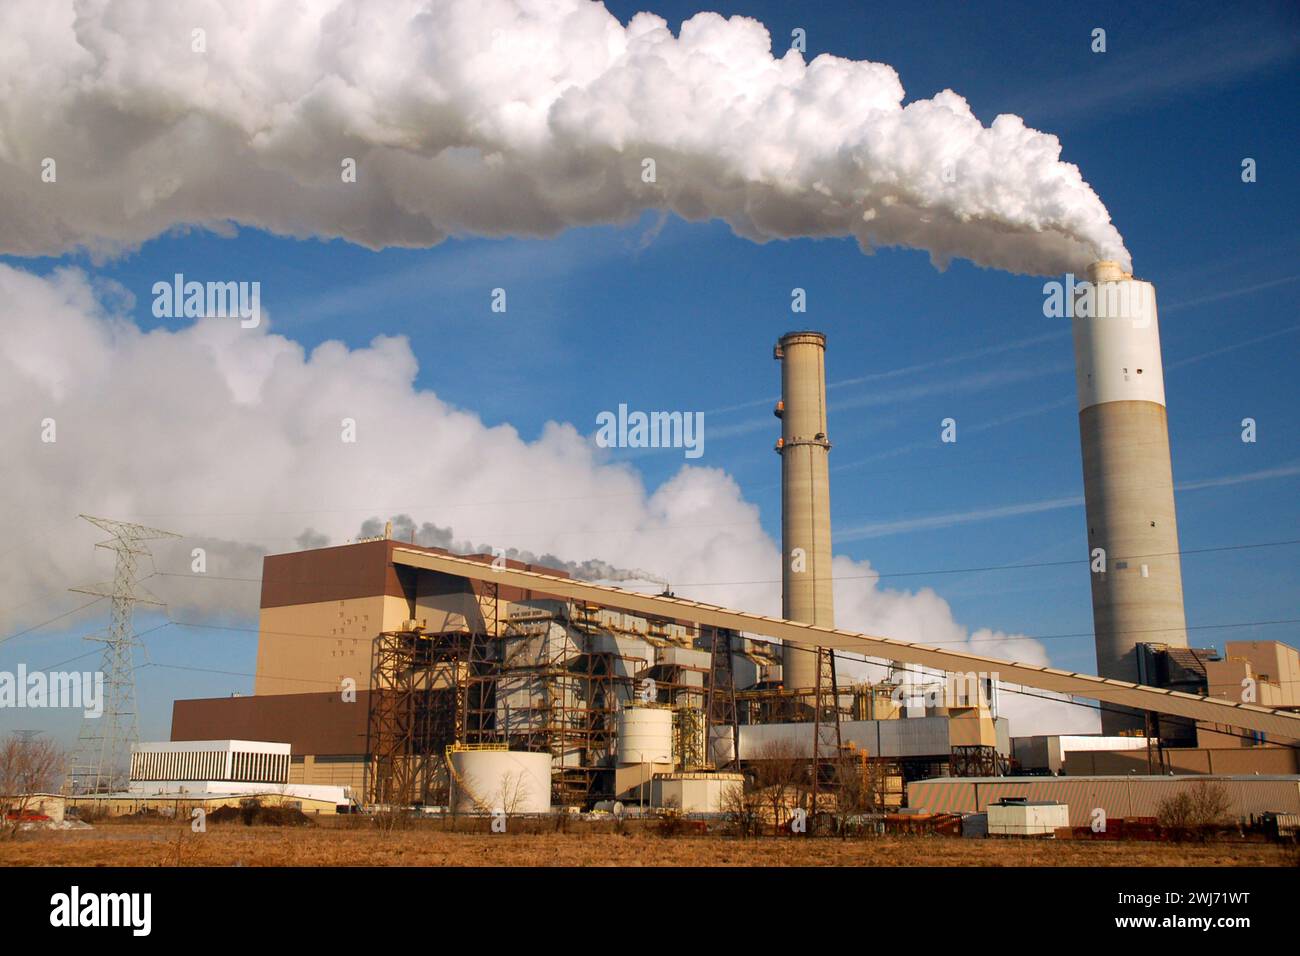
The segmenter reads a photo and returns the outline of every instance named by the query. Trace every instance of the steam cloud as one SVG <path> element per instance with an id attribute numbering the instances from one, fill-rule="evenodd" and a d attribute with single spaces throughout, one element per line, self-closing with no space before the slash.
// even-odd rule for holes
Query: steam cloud
<path id="1" fill-rule="evenodd" d="M 118 253 L 177 226 L 196 225 L 219 230 L 236 223 L 294 236 L 340 237 L 369 247 L 433 245 L 452 235 L 549 236 L 573 226 L 628 221 L 648 209 L 668 210 L 688 220 L 723 219 L 740 235 L 758 241 L 801 236 L 854 236 L 862 247 L 901 246 L 927 250 L 939 267 L 954 257 L 1025 274 L 1079 272 L 1099 257 L 1131 262 L 1104 206 L 1073 164 L 1062 162 L 1060 142 L 1006 114 L 984 127 L 961 96 L 949 90 L 906 104 L 898 75 L 889 65 L 789 52 L 774 58 L 767 28 L 751 19 L 700 13 L 673 34 L 664 19 L 642 12 L 625 27 L 600 4 L 579 0 L 229 0 L 6 0 L 0 12 L 0 252 L 50 255 L 81 247 L 100 255 Z M 341 163 L 356 160 L 357 182 L 342 182 Z M 42 182 L 42 162 L 55 160 L 57 181 Z M 644 181 L 645 160 L 654 160 L 654 180 Z"/>

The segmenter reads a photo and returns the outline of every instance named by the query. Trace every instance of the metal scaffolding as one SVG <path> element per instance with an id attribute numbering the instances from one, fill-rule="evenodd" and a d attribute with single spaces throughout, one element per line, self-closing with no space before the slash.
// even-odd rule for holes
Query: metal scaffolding
<path id="1" fill-rule="evenodd" d="M 732 652 L 732 631 L 720 628 L 710 628 L 711 663 L 707 705 L 706 734 L 708 763 L 719 769 L 738 768 L 740 760 L 740 745 L 739 722 Z M 718 743 L 729 736 L 731 745 L 725 759 L 719 760 L 716 753 Z"/>
<path id="2" fill-rule="evenodd" d="M 472 634 L 460 631 L 429 635 L 418 631 L 379 633 L 373 645 L 367 733 L 367 795 L 371 803 L 392 806 L 446 802 L 448 770 L 445 758 L 446 749 L 465 738 L 467 670 Z"/>
<path id="3" fill-rule="evenodd" d="M 816 817 L 819 793 L 826 790 L 835 791 L 837 784 L 837 772 L 843 749 L 840 706 L 834 651 L 820 646 L 817 650 L 817 674 L 813 710 L 813 756 L 810 772 L 811 782 L 810 815 Z"/>
<path id="4" fill-rule="evenodd" d="M 958 745 L 952 747 L 949 762 L 949 774 L 955 777 L 988 777 L 1005 775 L 1007 769 L 1005 758 L 1001 757 L 994 746 L 980 745 Z"/>

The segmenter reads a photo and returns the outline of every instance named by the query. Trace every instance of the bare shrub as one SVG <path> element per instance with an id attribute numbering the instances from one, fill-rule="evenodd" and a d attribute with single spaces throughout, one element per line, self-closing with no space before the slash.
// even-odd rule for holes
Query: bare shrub
<path id="1" fill-rule="evenodd" d="M 1197 833 L 1204 839 L 1210 829 L 1228 822 L 1232 803 L 1229 793 L 1223 785 L 1202 780 L 1189 788 L 1184 788 L 1169 796 L 1161 799 L 1157 804 L 1157 820 L 1162 827 L 1172 832 L 1177 839 Z"/>
<path id="2" fill-rule="evenodd" d="M 724 788 L 721 799 L 721 811 L 728 826 L 742 838 L 759 835 L 762 828 L 764 797 L 762 793 L 748 777 L 742 786 Z"/>
<path id="3" fill-rule="evenodd" d="M 659 836 L 669 838 L 681 835 L 686 829 L 686 822 L 680 807 L 680 801 L 675 797 L 669 797 L 664 802 L 658 813 L 655 831 Z"/>
<path id="4" fill-rule="evenodd" d="M 1232 801 L 1227 788 L 1220 784 L 1207 781 L 1199 781 L 1192 789 L 1192 807 L 1194 820 L 1198 826 L 1206 827 L 1219 826 L 1230 822 L 1230 812 Z"/>
<path id="5" fill-rule="evenodd" d="M 53 739 L 11 734 L 0 745 L 0 826 L 7 825 L 7 833 L 11 839 L 17 834 L 23 819 L 37 794 L 56 790 L 61 782 L 66 766 L 66 753 Z"/>

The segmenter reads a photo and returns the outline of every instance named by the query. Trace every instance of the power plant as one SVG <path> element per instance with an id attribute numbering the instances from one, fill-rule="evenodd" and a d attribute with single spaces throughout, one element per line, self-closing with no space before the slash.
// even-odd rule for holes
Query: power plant
<path id="1" fill-rule="evenodd" d="M 254 695 L 174 702 L 171 741 L 137 747 L 127 797 L 134 802 L 182 793 L 229 800 L 266 788 L 311 807 L 423 807 L 454 813 L 583 811 L 624 804 L 715 815 L 779 767 L 793 767 L 809 813 L 920 810 L 926 803 L 970 809 L 1024 772 L 1071 775 L 1059 792 L 1075 820 L 1091 808 L 1097 775 L 1125 772 L 1137 782 L 1170 774 L 1295 774 L 1300 723 L 1300 654 L 1275 642 L 1228 643 L 1225 655 L 1187 646 L 1154 288 L 1101 261 L 1072 303 L 1098 677 L 837 629 L 834 621 L 824 333 L 800 329 L 780 337 L 773 352 L 781 371 L 779 455 L 782 481 L 782 617 L 773 618 L 681 598 L 576 580 L 563 571 L 482 554 L 458 555 L 383 535 L 345 544 L 265 557 Z M 1072 695 L 1100 702 L 1102 736 L 1011 736 L 999 703 L 1004 692 Z M 1263 778 L 1232 784 L 1246 810 L 1278 793 Z M 884 668 L 884 680 L 843 679 L 836 663 L 869 662 Z M 1257 700 L 1238 700 L 1243 680 L 1264 688 Z"/>
<path id="2" fill-rule="evenodd" d="M 1155 287 L 1122 271 L 1116 263 L 1102 261 L 1091 266 L 1088 283 L 1074 302 L 1073 327 L 1080 428 L 1098 675 L 1132 682 L 1139 679 L 1138 644 L 1151 641 L 1173 648 L 1187 648 L 1187 641 Z M 1110 709 L 1101 715 L 1104 734 L 1144 730 L 1142 714 Z"/>

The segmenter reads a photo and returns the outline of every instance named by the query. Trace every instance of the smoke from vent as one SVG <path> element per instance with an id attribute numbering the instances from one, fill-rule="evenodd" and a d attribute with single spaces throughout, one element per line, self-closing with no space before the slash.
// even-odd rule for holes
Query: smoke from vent
<path id="1" fill-rule="evenodd" d="M 639 569 L 623 569 L 598 559 L 579 561 L 566 560 L 548 552 L 541 555 L 511 547 L 500 549 L 505 558 L 563 571 L 580 580 L 611 583 L 640 582 L 669 586 L 667 580 L 651 572 Z M 391 517 L 392 538 L 399 541 L 408 541 L 424 547 L 439 548 L 457 554 L 497 554 L 498 547 L 491 544 L 474 545 L 467 541 L 456 541 L 451 527 L 442 527 L 430 522 L 424 522 L 418 526 L 409 514 L 401 514 Z M 362 523 L 358 538 L 376 537 L 383 533 L 386 523 L 377 518 L 371 518 Z M 310 547 L 320 547 L 320 543 L 312 543 Z M 307 536 L 304 532 L 304 540 L 311 541 Z"/>
<path id="2" fill-rule="evenodd" d="M 688 220 L 724 219 L 739 235 L 758 241 L 801 236 L 854 236 L 862 247 L 900 246 L 926 250 L 940 267 L 953 257 L 1021 273 L 1080 272 L 1095 259 L 1131 262 L 1103 204 L 1073 164 L 1062 162 L 1060 141 L 1004 114 L 985 128 L 962 97 L 949 90 L 906 104 L 899 76 L 889 65 L 821 55 L 806 63 L 755 20 L 698 13 L 674 35 L 663 18 L 642 12 L 624 26 L 600 4 L 579 0 L 300 0 L 294 4 L 192 0 L 8 0 L 0 9 L 0 252 L 39 256 L 80 248 L 107 255 L 188 223 L 226 230 L 232 222 L 294 236 L 340 237 L 369 247 L 433 245 L 452 235 L 551 236 L 571 226 L 625 222 L 648 210 L 668 210 Z M 355 182 L 344 182 L 349 162 L 355 162 Z M 42 181 L 50 159 L 57 179 Z"/>

